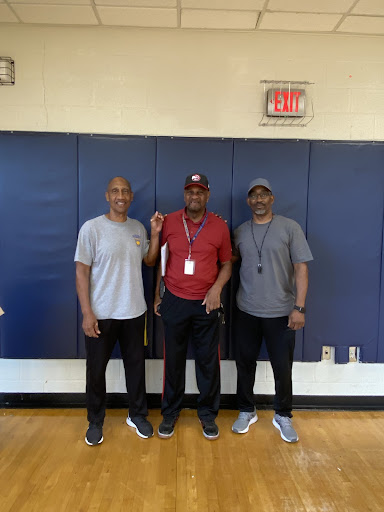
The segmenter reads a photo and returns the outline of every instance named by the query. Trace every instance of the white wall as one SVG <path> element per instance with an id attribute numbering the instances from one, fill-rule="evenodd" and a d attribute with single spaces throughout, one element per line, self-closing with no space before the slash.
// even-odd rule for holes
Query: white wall
<path id="1" fill-rule="evenodd" d="M 0 27 L 0 54 L 13 57 L 16 63 L 16 86 L 2 87 L 0 97 L 0 130 L 18 130 L 188 136 L 384 140 L 384 37 L 362 36 L 219 32 L 215 31 L 131 29 L 12 27 L 4 25 Z M 316 83 L 312 87 L 316 118 L 306 128 L 266 128 L 258 126 L 264 106 L 261 79 L 309 80 Z"/>
<path id="2" fill-rule="evenodd" d="M 14 27 L 3 25 L 0 29 L 0 55 L 13 57 L 16 64 L 16 86 L 0 88 L 0 130 L 220 137 L 333 139 L 352 140 L 384 140 L 384 37 L 264 33 L 250 33 L 137 29 Z M 317 363 L 294 363 L 294 393 L 306 395 L 384 395 L 384 365 L 351 363 L 337 366 L 331 360 Z M 83 360 L 0 360 L 0 392 L 84 392 L 85 365 Z M 310 91 L 314 100 L 315 119 L 305 128 L 267 128 L 258 126 L 263 110 L 262 79 L 315 81 Z M 125 388 L 121 361 L 111 361 L 107 371 L 108 392 L 123 392 Z M 162 361 L 147 361 L 147 390 L 153 394 L 162 391 Z M 273 379 L 269 363 L 261 362 L 258 367 L 255 392 L 273 394 Z M 224 361 L 222 365 L 222 393 L 234 393 L 236 384 L 235 363 Z M 196 392 L 192 363 L 188 363 L 187 392 Z"/>
<path id="3" fill-rule="evenodd" d="M 293 370 L 293 391 L 295 395 L 374 396 L 384 395 L 384 364 L 369 364 L 349 363 L 345 365 L 337 365 L 331 360 L 317 363 L 294 363 Z M 85 360 L 12 360 L 0 359 L 0 392 L 12 392 L 26 393 L 85 392 Z M 258 394 L 274 394 L 274 382 L 270 362 L 258 362 L 254 391 Z M 147 360 L 146 365 L 146 375 L 147 393 L 162 393 L 163 360 Z M 118 360 L 111 360 L 108 365 L 107 372 L 107 391 L 117 393 L 126 391 L 123 364 Z M 236 371 L 234 361 L 221 361 L 221 390 L 223 394 L 234 394 L 236 390 Z M 194 373 L 194 361 L 187 361 L 186 388 L 186 393 L 198 393 Z"/>

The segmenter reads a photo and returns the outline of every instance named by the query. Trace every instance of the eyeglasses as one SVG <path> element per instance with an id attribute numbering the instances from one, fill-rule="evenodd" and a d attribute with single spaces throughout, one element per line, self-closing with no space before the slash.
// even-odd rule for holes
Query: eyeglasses
<path id="1" fill-rule="evenodd" d="M 263 192 L 258 194 L 256 193 L 253 194 L 248 196 L 250 198 L 248 199 L 255 200 L 259 198 L 264 199 L 265 199 L 270 196 L 271 196 L 271 193 L 269 192 Z"/>

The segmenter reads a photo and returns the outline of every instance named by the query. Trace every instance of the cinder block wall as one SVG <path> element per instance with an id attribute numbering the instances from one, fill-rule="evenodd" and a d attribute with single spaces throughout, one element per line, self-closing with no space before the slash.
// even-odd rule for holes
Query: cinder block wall
<path id="1" fill-rule="evenodd" d="M 332 140 L 384 140 L 384 68 L 383 37 L 370 36 L 319 35 L 179 30 L 41 27 L 17 27 L 2 25 L 0 29 L 0 54 L 14 58 L 16 65 L 16 86 L 0 88 L 0 130 L 214 137 L 327 139 Z M 294 363 L 294 394 L 309 395 L 384 395 L 384 365 L 351 363 L 337 367 L 332 360 L 315 363 Z M 4 360 L 0 361 L 0 392 L 84 392 L 85 362 L 76 360 Z M 313 98 L 315 117 L 306 128 L 259 127 L 264 107 L 262 79 L 281 80 L 307 80 L 313 82 L 308 94 Z M 270 363 L 260 362 L 254 392 L 272 395 L 274 388 Z M 124 375 L 121 361 L 111 361 L 107 373 L 108 391 L 125 392 Z M 153 394 L 162 391 L 162 361 L 147 361 L 147 390 Z M 222 393 L 234 393 L 236 384 L 235 364 L 225 360 L 222 365 Z M 192 363 L 187 364 L 187 392 L 197 392 Z"/>

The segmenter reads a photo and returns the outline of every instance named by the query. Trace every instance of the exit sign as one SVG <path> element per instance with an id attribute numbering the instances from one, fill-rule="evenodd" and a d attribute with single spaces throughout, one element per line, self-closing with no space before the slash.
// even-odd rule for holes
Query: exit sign
<path id="1" fill-rule="evenodd" d="M 305 117 L 305 89 L 295 89 L 291 88 L 289 89 L 269 89 L 267 96 L 267 115 L 274 117 Z"/>

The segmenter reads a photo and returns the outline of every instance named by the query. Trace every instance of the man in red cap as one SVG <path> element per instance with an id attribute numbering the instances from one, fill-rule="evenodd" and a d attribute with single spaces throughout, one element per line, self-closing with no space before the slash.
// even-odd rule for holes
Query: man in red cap
<path id="1" fill-rule="evenodd" d="M 161 300 L 159 290 L 160 278 L 159 276 L 154 305 L 155 313 L 163 318 L 165 336 L 164 359 L 165 363 L 164 386 L 162 405 L 163 420 L 158 429 L 159 438 L 170 438 L 174 432 L 174 427 L 180 413 L 185 387 L 185 368 L 188 342 L 190 335 L 195 354 L 196 379 L 200 393 L 197 406 L 198 415 L 206 438 L 212 440 L 218 438 L 219 432 L 215 419 L 218 413 L 220 398 L 219 335 L 220 307 L 220 297 L 222 289 L 231 276 L 231 244 L 229 231 L 225 222 L 205 209 L 210 196 L 209 184 L 206 176 L 197 173 L 186 177 L 184 189 L 185 208 L 165 216 L 162 234 L 162 244 L 168 243 L 168 256 L 164 278 L 165 292 Z"/>

